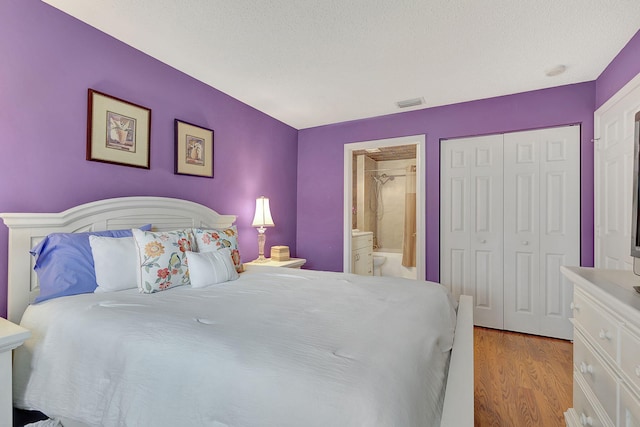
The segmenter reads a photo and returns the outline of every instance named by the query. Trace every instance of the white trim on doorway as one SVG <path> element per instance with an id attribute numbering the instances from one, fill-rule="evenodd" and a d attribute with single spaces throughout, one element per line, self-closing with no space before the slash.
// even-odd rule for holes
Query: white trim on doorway
<path id="1" fill-rule="evenodd" d="M 344 191 L 343 214 L 343 272 L 351 272 L 351 245 L 352 213 L 351 209 L 353 192 L 353 163 L 352 158 L 354 150 L 370 149 L 384 147 L 416 144 L 416 150 L 416 223 L 416 270 L 418 279 L 424 280 L 426 276 L 426 234 L 425 214 L 426 192 L 425 170 L 426 160 L 426 134 L 349 143 L 344 145 Z"/>

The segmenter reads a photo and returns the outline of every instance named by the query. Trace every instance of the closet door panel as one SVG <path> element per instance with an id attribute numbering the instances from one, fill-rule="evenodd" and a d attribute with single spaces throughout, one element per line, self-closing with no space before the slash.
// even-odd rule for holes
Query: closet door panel
<path id="1" fill-rule="evenodd" d="M 470 218 L 470 178 L 471 152 L 467 144 L 463 144 L 456 141 L 447 141 L 441 148 L 441 200 L 440 207 L 441 229 L 441 257 L 440 280 L 442 284 L 448 287 L 456 299 L 462 294 L 473 295 L 473 289 L 469 283 L 470 261 L 470 249 L 469 245 L 471 229 L 469 218 Z"/>
<path id="2" fill-rule="evenodd" d="M 504 306 L 505 329 L 530 333 L 538 333 L 540 305 L 539 298 L 540 289 L 539 256 L 539 180 L 539 164 L 540 150 L 536 139 L 528 133 L 505 134 L 504 153 Z"/>
<path id="3" fill-rule="evenodd" d="M 565 255 L 560 253 L 547 253 L 544 260 L 543 259 L 545 275 L 541 292 L 542 298 L 544 298 L 543 304 L 544 312 L 542 313 L 543 319 L 566 319 L 570 317 L 569 306 L 572 300 L 567 298 L 567 288 L 572 288 L 564 283 L 564 278 L 560 271 L 560 267 L 564 265 L 572 265 L 567 263 Z M 563 336 L 569 340 L 570 336 Z M 541 324 L 541 328 L 546 325 Z"/>
<path id="4" fill-rule="evenodd" d="M 476 325 L 494 328 L 503 328 L 503 212 L 502 208 L 503 198 L 503 177 L 502 173 L 503 155 L 503 139 L 500 134 L 473 138 L 470 179 L 474 183 L 470 196 L 470 202 L 473 221 L 473 229 L 471 235 L 470 247 L 473 255 L 470 276 L 475 287 L 474 292 Z"/>
<path id="5" fill-rule="evenodd" d="M 540 210 L 543 214 L 540 219 L 540 275 L 544 280 L 540 297 L 542 308 L 540 320 L 540 334 L 568 339 L 573 339 L 573 328 L 568 320 L 572 315 L 570 308 L 572 297 L 572 285 L 559 271 L 560 265 L 573 266 L 580 266 L 580 130 L 579 125 L 559 128 L 547 129 L 536 131 L 540 140 L 541 154 L 540 172 L 543 178 L 541 184 Z"/>

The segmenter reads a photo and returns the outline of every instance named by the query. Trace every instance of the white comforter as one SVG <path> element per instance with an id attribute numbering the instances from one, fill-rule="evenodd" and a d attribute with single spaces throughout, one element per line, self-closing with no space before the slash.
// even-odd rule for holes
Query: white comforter
<path id="1" fill-rule="evenodd" d="M 418 281 L 323 272 L 259 267 L 243 273 L 239 280 L 201 289 L 181 287 L 149 295 L 132 290 L 58 298 L 28 308 L 21 324 L 32 331 L 33 338 L 15 352 L 14 399 L 17 408 L 41 410 L 51 417 L 65 417 L 91 425 L 114 426 L 395 426 L 402 427 L 439 425 L 445 376 L 455 325 L 455 311 L 449 295 L 441 285 Z"/>

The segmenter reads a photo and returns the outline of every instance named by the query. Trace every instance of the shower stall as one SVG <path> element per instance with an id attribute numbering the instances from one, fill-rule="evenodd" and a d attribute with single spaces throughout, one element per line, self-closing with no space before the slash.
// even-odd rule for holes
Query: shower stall
<path id="1" fill-rule="evenodd" d="M 353 190 L 352 229 L 362 232 L 373 232 L 373 275 L 403 277 L 417 279 L 416 264 L 416 145 L 407 146 L 384 147 L 375 151 L 362 150 L 353 152 Z"/>

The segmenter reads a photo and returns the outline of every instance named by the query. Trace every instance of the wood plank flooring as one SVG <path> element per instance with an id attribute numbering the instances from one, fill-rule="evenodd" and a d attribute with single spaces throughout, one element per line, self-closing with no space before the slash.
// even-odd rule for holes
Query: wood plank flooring
<path id="1" fill-rule="evenodd" d="M 505 331 L 474 327 L 475 426 L 498 426 L 502 427 L 517 426 L 535 426 L 552 427 L 565 425 L 563 413 L 572 405 L 572 342 Z"/>

